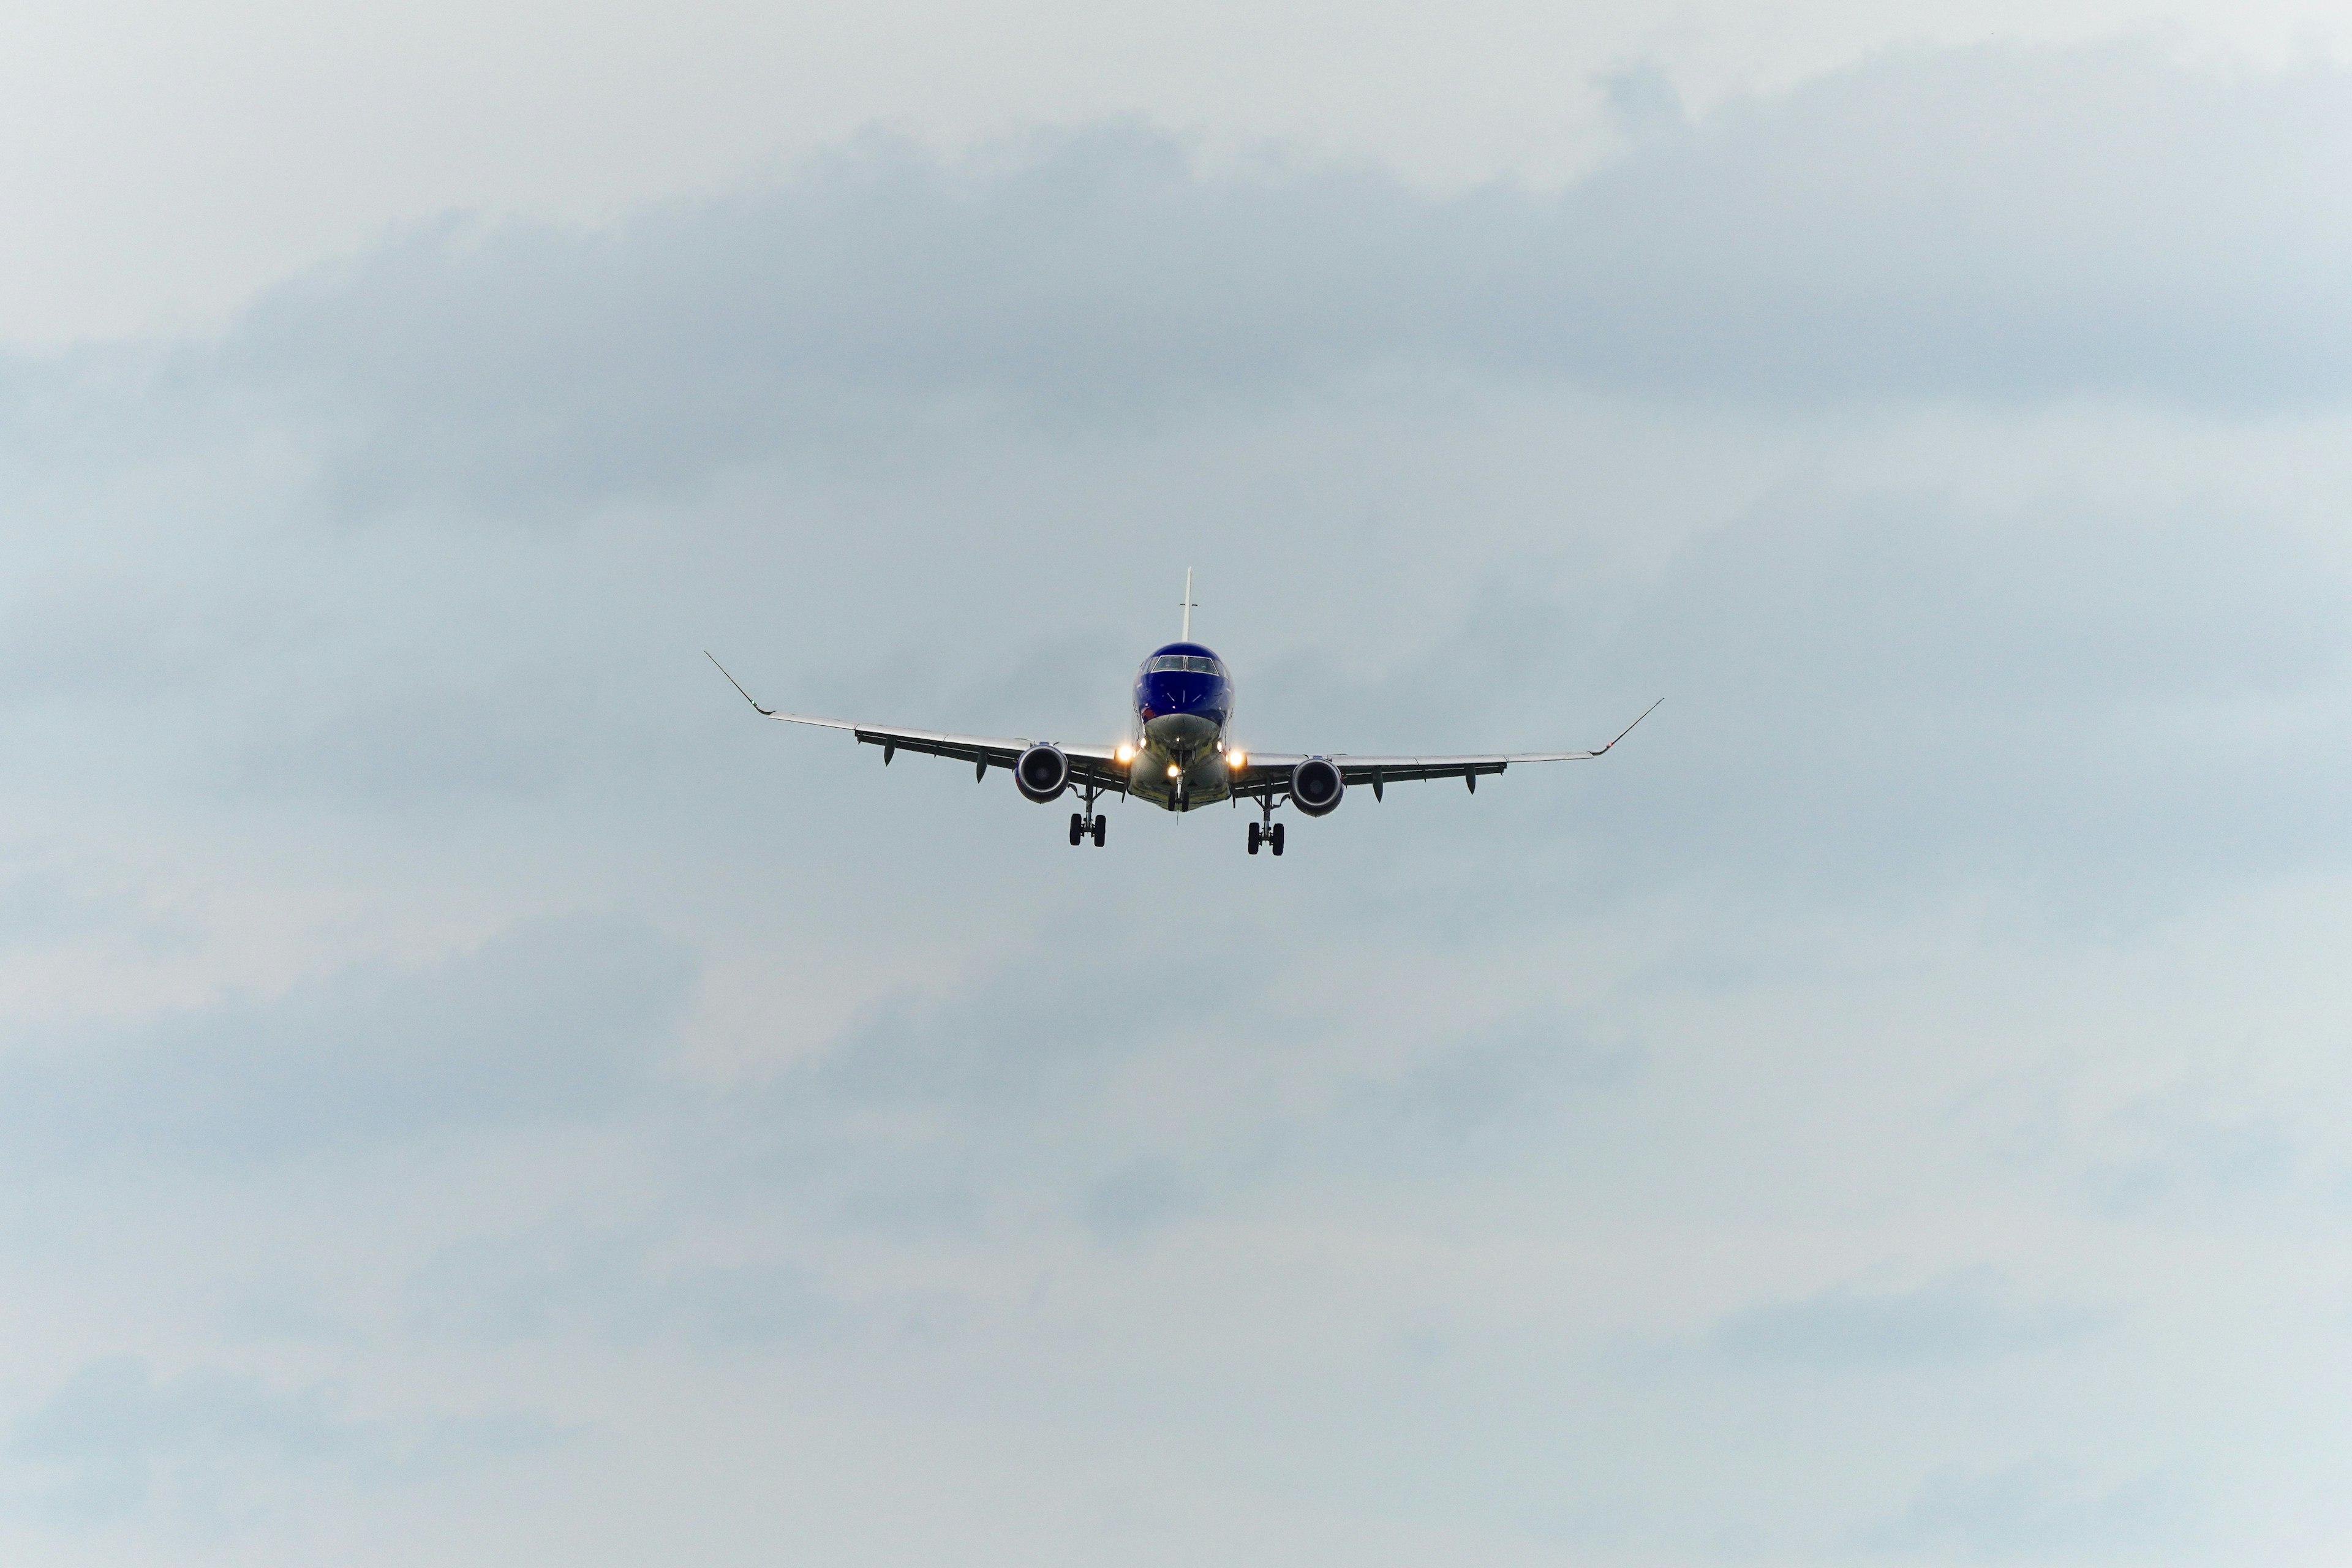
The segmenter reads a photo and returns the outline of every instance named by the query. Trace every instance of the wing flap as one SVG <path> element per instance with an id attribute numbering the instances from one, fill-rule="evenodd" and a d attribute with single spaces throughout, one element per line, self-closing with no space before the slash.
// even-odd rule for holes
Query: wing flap
<path id="1" fill-rule="evenodd" d="M 884 747 L 890 752 L 904 752 L 1008 767 L 1031 742 L 1023 738 L 1000 738 L 823 721 L 801 721 L 825 723 L 830 727 L 851 729 L 858 742 Z M 789 719 L 790 715 L 775 714 L 770 716 Z"/>

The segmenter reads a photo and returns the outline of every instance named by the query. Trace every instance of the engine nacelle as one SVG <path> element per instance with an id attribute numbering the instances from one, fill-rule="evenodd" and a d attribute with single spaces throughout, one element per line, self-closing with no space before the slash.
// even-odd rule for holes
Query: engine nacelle
<path id="1" fill-rule="evenodd" d="M 1072 767 L 1066 754 L 1053 744 L 1040 743 L 1029 747 L 1017 757 L 1013 771 L 1016 787 L 1026 799 L 1038 804 L 1050 803 L 1061 795 L 1069 785 Z"/>
<path id="2" fill-rule="evenodd" d="M 1328 815 L 1340 805 L 1345 792 L 1345 781 L 1340 770 L 1330 759 L 1311 757 L 1295 765 L 1290 776 L 1289 789 L 1292 804 L 1300 811 L 1312 818 Z"/>

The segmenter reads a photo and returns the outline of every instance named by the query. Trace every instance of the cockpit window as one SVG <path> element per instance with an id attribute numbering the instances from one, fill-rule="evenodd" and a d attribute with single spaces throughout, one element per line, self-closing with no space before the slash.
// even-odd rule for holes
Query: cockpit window
<path id="1" fill-rule="evenodd" d="M 1162 655 L 1150 658 L 1146 667 L 1146 673 L 1186 672 L 1216 675 L 1223 674 L 1222 668 L 1214 658 L 1198 656 Z"/>

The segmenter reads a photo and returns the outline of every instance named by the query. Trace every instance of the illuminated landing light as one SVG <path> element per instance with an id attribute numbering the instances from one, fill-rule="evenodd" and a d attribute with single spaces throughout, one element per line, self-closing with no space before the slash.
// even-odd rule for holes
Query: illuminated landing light
<path id="1" fill-rule="evenodd" d="M 1178 764 L 1171 763 L 1167 769 L 1168 778 L 1174 779 L 1181 776 L 1181 767 Z"/>
<path id="2" fill-rule="evenodd" d="M 1117 750 L 1115 754 L 1117 762 L 1122 765 L 1129 764 L 1137 753 L 1137 750 L 1133 745 L 1122 744 Z"/>
<path id="3" fill-rule="evenodd" d="M 1246 753 L 1238 748 L 1226 751 L 1224 759 L 1229 768 L 1237 771 L 1245 767 L 1247 763 Z"/>

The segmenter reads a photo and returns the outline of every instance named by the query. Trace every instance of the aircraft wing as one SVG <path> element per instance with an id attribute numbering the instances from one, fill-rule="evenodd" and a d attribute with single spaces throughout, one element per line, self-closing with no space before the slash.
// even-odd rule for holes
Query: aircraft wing
<path id="1" fill-rule="evenodd" d="M 761 716 L 777 721 L 849 731 L 858 742 L 883 747 L 886 764 L 900 751 L 972 763 L 980 778 L 992 767 L 1011 769 L 1022 752 L 1035 742 L 1027 738 L 980 736 L 868 723 L 861 721 L 791 713 L 768 708 L 753 699 L 721 665 L 717 668 Z M 1104 790 L 1124 793 L 1127 771 L 1117 765 L 1114 747 L 1106 746 L 1076 746 L 1055 742 L 1069 760 L 1073 783 L 1092 783 Z"/>
<path id="2" fill-rule="evenodd" d="M 1475 777 L 1500 773 L 1512 764 L 1596 759 L 1607 753 L 1660 704 L 1654 702 L 1609 742 L 1589 751 L 1434 756 L 1360 756 L 1344 753 L 1326 753 L 1326 759 L 1338 766 L 1347 785 L 1370 785 L 1378 799 L 1387 783 L 1463 777 L 1474 792 Z M 1234 794 L 1253 797 L 1286 789 L 1292 770 L 1308 755 L 1252 752 L 1234 781 Z"/>

